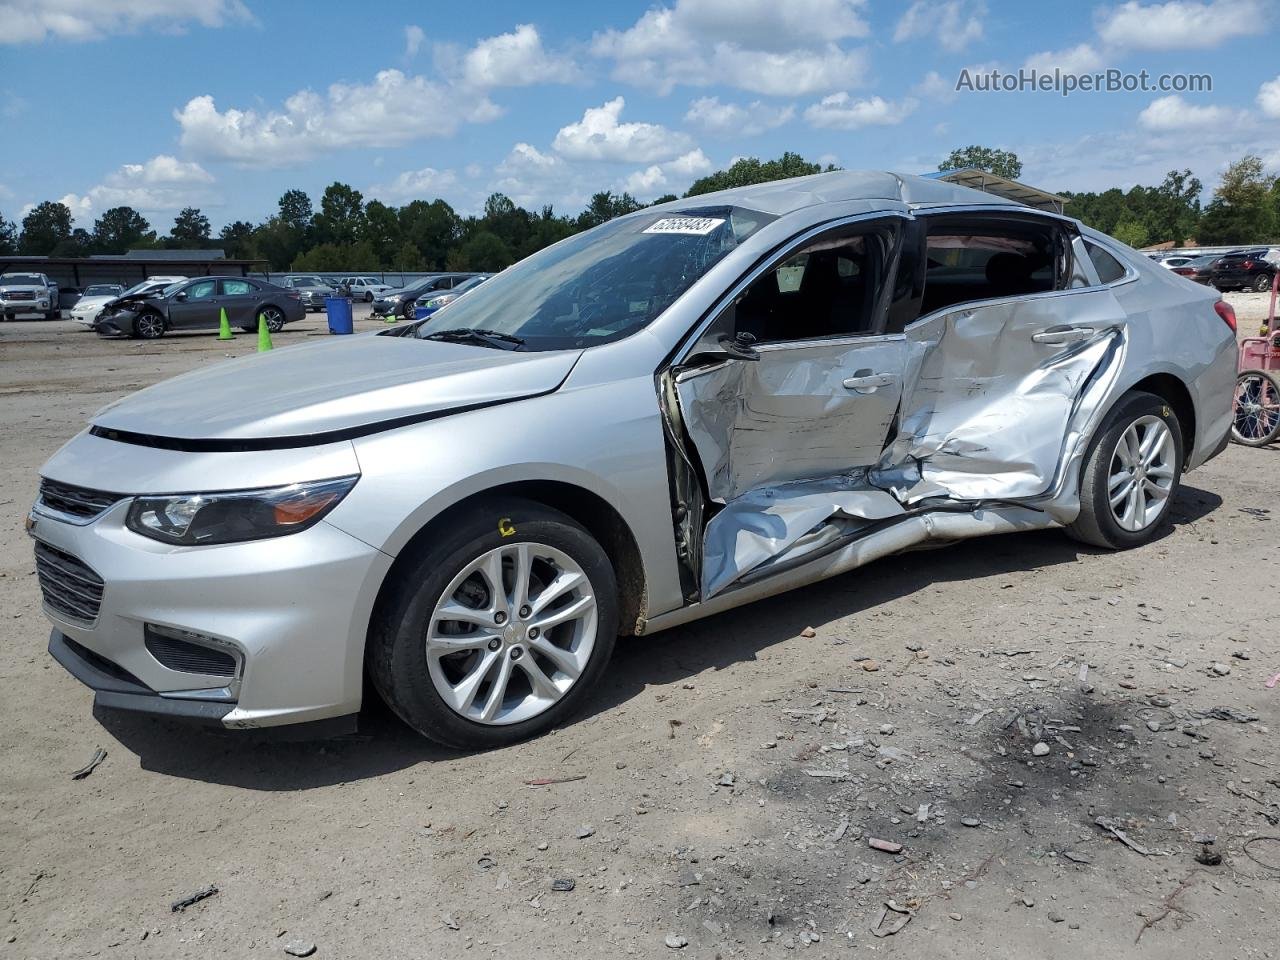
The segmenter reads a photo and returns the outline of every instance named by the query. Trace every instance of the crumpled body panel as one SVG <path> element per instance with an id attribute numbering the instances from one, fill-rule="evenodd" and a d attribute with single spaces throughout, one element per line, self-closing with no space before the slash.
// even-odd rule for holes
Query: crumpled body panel
<path id="1" fill-rule="evenodd" d="M 677 390 L 686 425 L 704 469 L 711 499 L 723 504 L 757 488 L 803 479 L 820 479 L 876 463 L 899 405 L 901 382 L 895 374 L 892 383 L 862 393 L 844 386 L 844 381 L 858 373 L 901 368 L 908 346 L 901 338 L 868 338 L 761 347 L 758 361 L 733 361 L 684 373 L 677 378 Z"/>
<path id="2" fill-rule="evenodd" d="M 862 528 L 907 515 L 937 497 L 951 511 L 966 503 L 1032 500 L 1051 493 L 1065 462 L 1082 436 L 1082 428 L 1105 402 L 1125 350 L 1124 313 L 1109 289 L 1094 287 L 1055 295 L 969 305 L 924 319 L 901 336 L 787 347 L 762 353 L 760 362 L 734 361 L 680 375 L 677 390 L 686 425 L 705 470 L 712 499 L 726 504 L 706 525 L 700 580 L 704 600 L 768 565 L 797 558 L 858 537 Z M 863 393 L 845 383 L 872 373 L 892 381 Z"/>

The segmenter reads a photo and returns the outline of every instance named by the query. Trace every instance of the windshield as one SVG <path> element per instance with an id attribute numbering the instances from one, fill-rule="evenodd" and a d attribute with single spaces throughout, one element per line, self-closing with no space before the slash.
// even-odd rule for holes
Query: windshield
<path id="1" fill-rule="evenodd" d="M 91 285 L 85 289 L 83 297 L 100 296 L 115 296 L 120 293 L 121 287 L 114 285 Z"/>
<path id="2" fill-rule="evenodd" d="M 7 285 L 25 285 L 44 286 L 45 284 L 43 277 L 37 275 L 15 274 L 0 276 L 0 283 Z"/>
<path id="3" fill-rule="evenodd" d="M 171 283 L 166 286 L 160 291 L 162 295 L 167 297 L 181 288 L 188 281 L 184 280 Z"/>
<path id="4" fill-rule="evenodd" d="M 476 289 L 417 327 L 414 335 L 423 339 L 443 330 L 486 330 L 520 338 L 527 350 L 549 350 L 587 347 L 623 339 L 646 327 L 724 256 L 774 217 L 747 209 L 721 206 L 618 219 L 567 239 L 533 255 L 478 285 Z M 454 288 L 457 293 L 476 282 Z"/>
<path id="5" fill-rule="evenodd" d="M 300 286 L 321 287 L 326 285 L 317 277 L 302 276 L 300 277 L 294 277 L 290 278 L 293 285 Z"/>

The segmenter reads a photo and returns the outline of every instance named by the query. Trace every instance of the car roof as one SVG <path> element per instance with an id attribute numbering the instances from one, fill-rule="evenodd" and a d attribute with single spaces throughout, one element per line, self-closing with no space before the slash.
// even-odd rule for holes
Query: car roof
<path id="1" fill-rule="evenodd" d="M 691 209 L 708 206 L 739 206 L 779 216 L 820 204 L 856 200 L 882 200 L 909 205 L 964 205 L 1004 206 L 1023 211 L 1033 209 L 1019 202 L 941 180 L 886 171 L 842 170 L 740 187 L 689 197 L 652 207 L 649 211 Z"/>

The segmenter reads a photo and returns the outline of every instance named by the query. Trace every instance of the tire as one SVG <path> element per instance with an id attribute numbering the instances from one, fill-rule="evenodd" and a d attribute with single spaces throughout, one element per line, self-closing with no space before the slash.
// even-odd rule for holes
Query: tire
<path id="1" fill-rule="evenodd" d="M 278 333 L 282 330 L 285 324 L 285 318 L 283 312 L 277 307 L 268 305 L 260 311 L 261 315 L 265 317 L 268 330 L 273 334 Z"/>
<path id="2" fill-rule="evenodd" d="M 1233 419 L 1230 431 L 1231 440 L 1237 444 L 1253 447 L 1260 447 L 1273 442 L 1280 437 L 1280 379 L 1270 372 L 1261 370 L 1247 370 L 1240 373 L 1237 378 L 1233 403 Z"/>
<path id="3" fill-rule="evenodd" d="M 138 316 L 134 322 L 134 337 L 141 339 L 158 339 L 164 335 L 166 327 L 164 319 L 160 314 L 149 311 Z"/>
<path id="4" fill-rule="evenodd" d="M 371 291 L 366 293 L 364 297 L 364 301 L 368 303 L 372 303 L 375 299 L 374 295 Z"/>
<path id="5" fill-rule="evenodd" d="M 598 542 L 577 522 L 558 511 L 522 499 L 500 499 L 465 508 L 449 529 L 436 536 L 395 575 L 378 606 L 368 640 L 366 663 L 371 682 L 394 712 L 418 733 L 444 746 L 460 749 L 487 749 L 518 743 L 562 723 L 588 698 L 607 666 L 616 639 L 618 615 L 616 580 L 610 561 Z M 528 608 L 509 603 L 521 557 L 531 557 L 528 594 L 533 613 L 519 614 Z M 503 569 L 501 597 L 495 604 L 482 568 L 489 561 Z M 548 582 L 581 573 L 577 585 L 543 601 Z M 536 634 L 538 618 L 566 617 Z M 535 690 L 534 671 L 551 683 Z M 548 603 L 551 613 L 536 610 L 540 601 Z M 555 661 L 544 653 L 549 646 L 556 650 Z M 462 612 L 464 619 L 450 618 L 447 612 Z"/>
<path id="6" fill-rule="evenodd" d="M 1080 486 L 1081 511 L 1076 520 L 1066 528 L 1070 537 L 1091 545 L 1116 550 L 1137 547 L 1153 541 L 1166 517 L 1178 490 L 1184 459 L 1184 443 L 1181 425 L 1171 407 L 1160 396 L 1134 390 L 1121 397 L 1090 444 L 1085 457 Z M 1126 465 L 1127 451 L 1136 447 L 1139 454 L 1139 468 L 1136 473 Z M 1149 442 L 1155 444 L 1150 451 L 1142 450 Z M 1118 497 L 1118 503 L 1113 507 L 1112 499 Z"/>
<path id="7" fill-rule="evenodd" d="M 1252 289 L 1256 292 L 1265 292 L 1271 289 L 1272 283 L 1272 277 L 1265 274 L 1261 274 L 1251 283 Z"/>
<path id="8" fill-rule="evenodd" d="M 45 313 L 44 318 L 47 322 L 61 319 L 61 314 L 60 310 L 55 309 Z"/>

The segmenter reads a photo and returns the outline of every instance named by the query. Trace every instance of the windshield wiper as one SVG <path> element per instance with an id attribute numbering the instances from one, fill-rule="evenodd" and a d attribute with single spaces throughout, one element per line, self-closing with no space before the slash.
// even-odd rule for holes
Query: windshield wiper
<path id="1" fill-rule="evenodd" d="M 512 348 L 522 346 L 526 342 L 523 338 L 513 335 L 485 329 L 459 328 L 450 328 L 433 332 L 425 335 L 421 339 L 434 339 L 450 341 L 467 341 L 489 346 L 498 346 L 502 344 L 510 344 Z"/>

